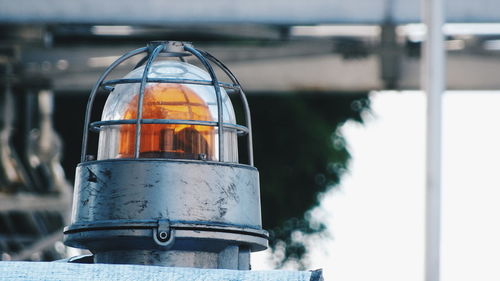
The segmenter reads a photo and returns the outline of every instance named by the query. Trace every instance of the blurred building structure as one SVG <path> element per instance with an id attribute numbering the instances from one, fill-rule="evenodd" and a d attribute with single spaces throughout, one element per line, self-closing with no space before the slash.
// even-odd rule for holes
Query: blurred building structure
<path id="1" fill-rule="evenodd" d="M 101 1 L 91 0 L 67 2 L 54 0 L 46 1 L 0 1 L 0 17 L 3 53 L 22 66 L 24 83 L 44 83 L 39 80 L 49 80 L 54 91 L 70 91 L 87 90 L 103 68 L 119 54 L 151 39 L 166 38 L 193 40 L 228 63 L 239 75 L 249 91 L 290 91 L 303 90 L 332 91 L 366 91 L 386 89 L 419 89 L 419 48 L 426 30 L 419 22 L 419 2 L 406 0 L 392 1 L 357 1 L 355 5 L 349 1 L 317 1 L 310 3 L 299 1 L 262 1 L 242 2 L 237 5 L 229 1 L 190 1 L 179 3 L 166 3 L 158 0 L 138 1 Z M 500 25 L 490 23 L 500 23 L 497 1 L 483 0 L 479 2 L 454 1 L 447 4 L 446 46 L 448 50 L 448 89 L 495 89 L 500 85 L 494 74 L 498 67 L 500 47 L 498 36 Z"/>
<path id="2" fill-rule="evenodd" d="M 60 140 L 52 125 L 52 93 L 70 96 L 88 92 L 101 72 L 121 54 L 151 40 L 164 39 L 194 41 L 198 47 L 207 50 L 226 63 L 240 79 L 248 93 L 269 92 L 281 93 L 296 92 L 346 93 L 390 89 L 420 89 L 420 47 L 427 32 L 420 19 L 420 2 L 411 0 L 311 1 L 260 0 L 235 2 L 226 0 L 169 2 L 160 0 L 135 1 L 131 0 L 98 1 L 94 0 L 73 1 L 55 0 L 36 1 L 24 0 L 0 0 L 0 77 L 2 93 L 0 163 L 2 174 L 0 201 L 0 251 L 3 259 L 34 259 L 51 260 L 64 255 L 64 250 L 52 245 L 60 239 L 70 203 L 70 187 L 60 166 Z M 499 89 L 500 83 L 497 74 L 500 70 L 500 2 L 493 0 L 463 1 L 446 2 L 445 46 L 447 50 L 446 89 Z M 23 121 L 24 137 L 20 143 L 12 142 L 13 123 Z M 24 95 L 23 116 L 12 103 L 18 95 Z M 73 144 L 73 148 L 78 149 L 80 144 Z"/>

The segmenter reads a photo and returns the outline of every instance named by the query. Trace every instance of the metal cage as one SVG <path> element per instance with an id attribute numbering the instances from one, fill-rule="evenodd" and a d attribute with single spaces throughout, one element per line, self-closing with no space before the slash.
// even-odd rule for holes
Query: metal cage
<path id="1" fill-rule="evenodd" d="M 218 146 L 219 162 L 223 162 L 224 144 L 223 132 L 224 128 L 237 130 L 238 136 L 247 136 L 248 165 L 254 166 L 251 121 L 250 111 L 246 97 L 239 82 L 232 72 L 220 61 L 207 52 L 193 47 L 191 43 L 174 41 L 154 41 L 143 47 L 126 53 L 110 65 L 98 79 L 92 90 L 87 104 L 84 123 L 81 158 L 82 163 L 88 161 L 87 152 L 89 131 L 99 132 L 101 126 L 111 125 L 136 124 L 134 159 L 139 158 L 142 124 L 176 124 L 218 127 Z M 146 84 L 150 82 L 155 83 L 175 83 L 213 86 L 216 94 L 218 114 L 217 121 L 203 121 L 168 119 L 142 119 L 143 111 L 143 101 Z M 100 88 L 109 93 L 114 90 L 114 85 L 140 83 L 139 99 L 137 111 L 137 119 L 99 121 L 91 122 L 91 115 L 95 98 Z M 211 80 L 156 78 L 148 78 L 149 71 L 154 61 L 161 55 L 169 57 L 178 57 L 181 61 L 185 61 L 183 57 L 192 55 L 196 57 L 210 75 Z M 223 123 L 223 110 L 221 92 L 221 87 L 239 95 L 243 105 L 246 126 L 234 124 Z M 139 61 L 135 68 L 145 65 L 144 71 L 140 79 L 128 78 L 105 80 L 116 67 L 133 57 L 145 53 L 147 55 Z M 211 63 L 220 68 L 230 79 L 233 83 L 226 83 L 220 82 Z"/>

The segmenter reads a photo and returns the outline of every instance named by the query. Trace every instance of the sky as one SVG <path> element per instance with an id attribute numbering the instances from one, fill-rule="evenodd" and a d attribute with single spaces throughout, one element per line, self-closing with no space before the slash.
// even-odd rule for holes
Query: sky
<path id="1" fill-rule="evenodd" d="M 341 184 L 322 196 L 320 207 L 313 211 L 313 217 L 326 222 L 330 233 L 329 237 L 308 237 L 310 269 L 323 268 L 325 280 L 346 281 L 356 280 L 417 281 L 424 280 L 425 134 L 425 96 L 418 91 L 406 92 L 385 91 L 371 94 L 371 112 L 364 115 L 365 124 L 348 122 L 341 129 L 347 141 L 352 156 L 349 171 L 343 178 Z M 500 219 L 500 174 L 499 170 L 500 148 L 500 109 L 500 92 L 448 92 L 443 95 L 442 210 L 441 281 L 478 280 L 500 280 Z M 270 269 L 269 252 L 252 255 L 252 269 Z"/>

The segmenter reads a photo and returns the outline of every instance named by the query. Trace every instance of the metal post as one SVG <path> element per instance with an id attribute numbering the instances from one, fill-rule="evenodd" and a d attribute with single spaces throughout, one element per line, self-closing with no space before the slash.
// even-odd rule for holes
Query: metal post
<path id="1" fill-rule="evenodd" d="M 442 112 L 442 94 L 445 89 L 446 78 L 445 71 L 445 59 L 444 38 L 442 29 L 444 24 L 443 4 L 443 0 L 422 0 L 423 12 L 422 16 L 427 31 L 427 35 L 423 49 L 421 74 L 422 80 L 422 87 L 427 95 L 427 125 L 426 148 L 426 205 L 425 272 L 425 281 L 438 281 L 440 278 L 440 231 L 441 209 L 441 134 Z"/>

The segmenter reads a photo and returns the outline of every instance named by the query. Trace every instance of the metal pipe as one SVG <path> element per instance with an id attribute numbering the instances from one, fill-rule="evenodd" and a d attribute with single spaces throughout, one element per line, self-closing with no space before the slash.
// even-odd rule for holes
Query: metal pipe
<path id="1" fill-rule="evenodd" d="M 26 149 L 30 172 L 37 186 L 45 191 L 56 192 L 62 201 L 66 201 L 66 210 L 71 207 L 72 189 L 66 177 L 61 162 L 63 144 L 61 139 L 54 127 L 53 117 L 54 109 L 54 93 L 50 90 L 40 90 L 37 95 L 38 101 L 38 124 L 34 127 L 29 127 L 30 133 L 28 136 L 28 143 Z"/>
<path id="2" fill-rule="evenodd" d="M 0 190 L 4 189 L 12 191 L 19 189 L 21 187 L 29 187 L 28 177 L 12 144 L 12 137 L 15 126 L 15 104 L 14 93 L 12 92 L 11 81 L 13 73 L 13 67 L 8 63 L 4 65 L 6 68 L 5 82 L 4 89 L 0 89 Z"/>
<path id="3" fill-rule="evenodd" d="M 425 250 L 425 281 L 439 281 L 440 277 L 441 202 L 441 162 L 442 108 L 442 94 L 446 87 L 445 63 L 446 57 L 444 45 L 444 35 L 442 30 L 444 23 L 443 0 L 422 0 L 423 13 L 422 17 L 427 30 L 427 36 L 423 46 L 422 66 L 421 71 L 422 83 L 422 87 L 427 96 L 427 111 L 426 160 L 426 179 Z"/>

